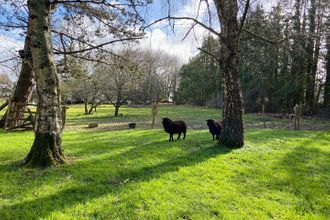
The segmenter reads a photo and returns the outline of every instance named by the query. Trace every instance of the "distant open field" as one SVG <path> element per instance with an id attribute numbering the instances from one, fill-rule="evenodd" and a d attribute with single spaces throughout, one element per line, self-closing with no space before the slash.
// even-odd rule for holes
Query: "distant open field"
<path id="1" fill-rule="evenodd" d="M 213 142 L 207 129 L 205 120 L 209 118 L 220 119 L 220 110 L 188 106 L 159 106 L 156 129 L 151 129 L 151 107 L 121 108 L 122 117 L 113 118 L 114 109 L 109 105 L 104 105 L 91 115 L 83 115 L 83 105 L 69 106 L 67 117 L 67 126 L 63 134 L 63 148 L 71 164 L 42 170 L 16 167 L 17 162 L 25 157 L 31 147 L 34 135 L 32 131 L 10 132 L 0 131 L 0 219 L 230 219 L 330 219 L 330 121 L 321 119 L 302 119 L 303 130 L 292 130 L 292 119 L 278 119 L 267 117 L 267 128 L 263 128 L 262 116 L 255 114 L 245 114 L 245 148 L 232 150 Z M 168 142 L 169 136 L 162 129 L 161 120 L 163 116 L 186 120 L 188 125 L 187 140 Z M 137 122 L 137 130 L 127 130 L 127 122 Z M 93 129 L 86 128 L 89 122 L 98 122 L 100 127 Z"/>

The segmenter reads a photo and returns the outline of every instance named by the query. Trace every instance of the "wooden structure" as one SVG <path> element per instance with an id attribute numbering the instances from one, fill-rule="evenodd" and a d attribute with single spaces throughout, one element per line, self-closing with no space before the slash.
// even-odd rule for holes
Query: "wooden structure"
<path id="1" fill-rule="evenodd" d="M 32 111 L 29 107 L 35 107 L 36 109 L 37 105 L 35 104 L 13 102 L 9 99 L 6 103 L 2 104 L 8 106 L 6 111 L 5 116 L 2 120 L 3 120 L 3 126 L 2 126 L 6 131 L 25 130 L 31 130 L 35 128 L 36 115 L 36 111 Z M 66 120 L 66 112 L 67 108 L 66 106 L 62 106 L 62 129 L 64 129 Z"/>
<path id="2" fill-rule="evenodd" d="M 6 116 L 4 124 L 4 129 L 8 131 L 17 130 L 24 130 L 33 129 L 35 124 L 35 118 L 36 112 L 31 110 L 28 106 L 37 106 L 34 104 L 29 104 L 16 102 L 12 102 L 9 100 Z"/>

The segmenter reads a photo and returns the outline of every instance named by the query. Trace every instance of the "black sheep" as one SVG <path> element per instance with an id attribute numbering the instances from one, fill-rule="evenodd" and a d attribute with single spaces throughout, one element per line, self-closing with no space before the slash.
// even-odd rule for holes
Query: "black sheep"
<path id="1" fill-rule="evenodd" d="M 215 140 L 214 137 L 215 136 L 216 136 L 216 140 L 219 140 L 222 127 L 222 123 L 221 121 L 215 122 L 214 120 L 210 119 L 206 120 L 206 121 L 209 128 L 209 130 L 213 137 L 213 141 Z"/>
<path id="2" fill-rule="evenodd" d="M 170 134 L 170 138 L 169 141 L 173 140 L 174 142 L 173 134 L 178 134 L 178 136 L 177 140 L 180 139 L 180 136 L 182 132 L 184 135 L 183 139 L 185 139 L 186 135 L 186 133 L 187 127 L 185 122 L 181 120 L 175 121 L 170 120 L 172 119 L 167 118 L 163 118 L 163 119 L 162 123 L 165 131 Z"/>

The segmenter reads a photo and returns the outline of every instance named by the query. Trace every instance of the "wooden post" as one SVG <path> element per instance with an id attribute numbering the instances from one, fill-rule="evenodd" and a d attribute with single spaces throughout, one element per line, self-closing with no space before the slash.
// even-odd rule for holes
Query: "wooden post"
<path id="1" fill-rule="evenodd" d="M 300 129 L 300 121 L 302 108 L 302 104 L 301 104 L 299 105 L 298 106 L 298 129 Z"/>
<path id="2" fill-rule="evenodd" d="M 294 111 L 294 129 L 296 130 L 300 128 L 300 106 L 297 104 L 296 104 L 293 109 Z"/>
<path id="3" fill-rule="evenodd" d="M 268 97 L 264 97 L 262 103 L 262 107 L 263 121 L 263 127 L 266 128 L 266 112 L 265 114 L 266 110 L 265 112 L 266 103 L 270 102 L 269 101 Z"/>
<path id="4" fill-rule="evenodd" d="M 155 118 L 158 112 L 157 107 L 157 101 L 155 100 L 153 100 L 152 105 L 152 130 L 154 128 Z"/>
<path id="5" fill-rule="evenodd" d="M 263 102 L 262 107 L 263 121 L 263 127 L 266 128 L 266 122 L 265 109 L 265 105 Z"/>

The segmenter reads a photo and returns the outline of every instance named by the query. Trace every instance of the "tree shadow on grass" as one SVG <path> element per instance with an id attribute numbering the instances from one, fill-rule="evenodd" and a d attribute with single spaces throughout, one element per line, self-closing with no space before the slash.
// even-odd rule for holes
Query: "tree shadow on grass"
<path id="1" fill-rule="evenodd" d="M 275 179 L 272 187 L 277 190 L 283 190 L 295 196 L 297 199 L 294 209 L 299 213 L 303 215 L 307 213 L 322 214 L 325 216 L 329 214 L 329 207 L 326 201 L 326 195 L 330 194 L 329 186 L 330 178 L 330 153 L 323 151 L 318 148 L 307 146 L 313 142 L 311 141 L 307 141 L 294 148 L 279 161 L 278 166 L 287 172 L 287 176 L 283 178 Z"/>
<path id="2" fill-rule="evenodd" d="M 117 179 L 122 180 L 128 179 L 136 181 L 146 181 L 154 178 L 158 178 L 165 173 L 176 171 L 182 167 L 186 167 L 200 163 L 210 158 L 215 157 L 220 154 L 227 154 L 232 150 L 223 146 L 211 145 L 205 145 L 202 147 L 192 147 L 172 145 L 167 141 L 163 141 L 155 142 L 139 147 L 130 149 L 119 154 L 118 154 L 104 158 L 105 160 L 112 161 L 126 160 L 129 161 L 137 161 L 136 166 L 127 168 L 120 169 L 114 174 L 113 178 Z M 169 145 L 166 146 L 166 150 L 174 150 L 178 148 L 185 148 L 183 155 L 176 155 L 172 153 L 163 154 L 162 149 L 159 149 L 159 145 L 163 144 L 165 148 L 164 143 Z M 139 160 L 141 162 L 146 159 L 141 158 L 141 154 L 145 158 L 158 158 L 161 160 L 156 160 L 152 162 L 145 164 L 139 164 Z"/>
<path id="3" fill-rule="evenodd" d="M 69 139 L 64 139 L 65 143 L 64 150 L 67 151 L 69 156 L 71 155 L 75 157 L 77 156 L 92 157 L 95 155 L 107 154 L 129 147 L 134 146 L 138 148 L 144 145 L 145 142 L 150 142 L 150 145 L 160 144 L 154 139 L 158 140 L 162 138 L 162 134 L 160 131 L 148 130 L 130 130 L 128 131 L 102 132 L 94 132 L 78 133 L 70 134 Z M 132 137 L 137 137 L 136 139 L 132 139 Z"/>
<path id="4" fill-rule="evenodd" d="M 234 177 L 234 181 L 240 183 L 242 193 L 248 192 L 250 196 L 257 198 L 262 197 L 261 194 L 267 197 L 271 196 L 270 201 L 275 201 L 282 205 L 294 210 L 299 215 L 311 214 L 327 216 L 329 212 L 329 207 L 325 196 L 330 194 L 329 186 L 330 178 L 330 153 L 324 149 L 327 148 L 322 144 L 327 142 L 327 136 L 324 132 L 315 134 L 302 132 L 292 132 L 285 137 L 283 142 L 274 143 L 270 142 L 284 133 L 281 129 L 279 132 L 273 131 L 273 134 L 267 131 L 263 134 L 259 131 L 253 132 L 248 136 L 258 142 L 258 135 L 263 135 L 265 140 L 270 146 L 265 145 L 258 148 L 258 154 L 263 155 L 264 148 L 270 154 L 274 154 L 273 158 L 266 162 L 258 163 L 259 168 L 253 163 L 247 164 L 242 172 L 237 173 Z M 279 154 L 278 151 L 285 152 L 284 154 Z M 302 135 L 300 141 L 298 135 Z M 275 196 L 283 196 L 280 199 Z"/>
<path id="5" fill-rule="evenodd" d="M 166 139 L 158 142 L 154 142 L 141 146 L 136 147 L 115 155 L 109 155 L 102 159 L 102 164 L 98 164 L 93 160 L 82 161 L 71 167 L 64 168 L 67 173 L 73 173 L 75 179 L 79 181 L 79 185 L 64 189 L 53 194 L 31 200 L 5 206 L 0 209 L 0 218 L 8 219 L 13 218 L 26 219 L 41 218 L 45 218 L 55 211 L 59 211 L 73 207 L 78 204 L 85 204 L 94 199 L 107 195 L 119 196 L 131 184 L 148 181 L 170 172 L 174 172 L 183 167 L 188 167 L 205 161 L 220 154 L 230 153 L 230 149 L 212 145 L 206 145 L 204 141 L 203 147 L 183 145 L 184 152 L 177 155 L 171 152 L 162 156 L 162 150 L 175 150 L 181 142 L 169 143 Z M 142 154 L 147 161 L 148 156 L 143 155 L 149 151 L 150 156 L 155 154 L 163 159 L 149 163 L 138 164 Z M 114 166 L 106 167 L 110 161 L 114 164 L 133 161 L 129 167 L 118 167 Z M 75 174 L 75 170 L 85 166 L 89 168 L 87 168 Z M 110 168 L 118 168 L 114 172 Z M 125 180 L 131 180 L 126 183 Z"/>

